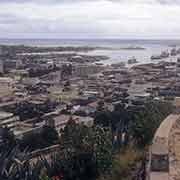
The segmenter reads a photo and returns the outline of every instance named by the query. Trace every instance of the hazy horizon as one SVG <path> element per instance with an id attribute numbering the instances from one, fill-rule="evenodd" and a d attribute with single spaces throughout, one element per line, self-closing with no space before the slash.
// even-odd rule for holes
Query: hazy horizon
<path id="1" fill-rule="evenodd" d="M 133 41 L 180 41 L 180 38 L 152 38 L 154 37 L 150 38 L 130 38 L 126 37 L 128 38 L 114 37 L 89 37 L 91 38 L 87 37 L 69 37 L 71 38 L 65 37 L 38 37 L 40 38 L 32 37 L 19 37 L 21 38 L 17 37 L 0 37 L 0 40 L 91 40 L 89 41 L 96 40 L 107 40 L 128 41 L 128 40 Z"/>

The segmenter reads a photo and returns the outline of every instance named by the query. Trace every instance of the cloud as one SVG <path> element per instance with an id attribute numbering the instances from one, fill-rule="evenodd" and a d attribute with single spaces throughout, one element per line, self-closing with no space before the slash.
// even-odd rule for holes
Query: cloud
<path id="1" fill-rule="evenodd" d="M 55 4 L 70 3 L 87 2 L 97 2 L 102 0 L 27 0 L 29 1 L 25 0 L 0 0 L 0 3 L 7 3 L 5 4 L 12 3 L 17 3 L 21 4 L 22 3 L 26 4 L 26 3 L 43 4 Z M 147 4 L 151 3 L 156 4 L 154 3 L 161 4 L 180 4 L 180 0 L 132 0 L 134 1 L 130 0 L 106 0 L 108 1 L 120 3 L 137 4 L 137 3 L 142 4 Z"/>
<path id="2" fill-rule="evenodd" d="M 180 37 L 180 25 L 176 22 L 179 22 L 180 11 L 179 0 L 129 0 L 63 0 L 32 0 L 28 1 L 22 0 L 13 0 L 13 4 L 11 0 L 0 0 L 0 37 L 18 37 L 16 38 L 24 37 L 52 38 L 61 37 L 65 38 L 74 37 L 108 37 L 131 38 L 173 38 Z"/>

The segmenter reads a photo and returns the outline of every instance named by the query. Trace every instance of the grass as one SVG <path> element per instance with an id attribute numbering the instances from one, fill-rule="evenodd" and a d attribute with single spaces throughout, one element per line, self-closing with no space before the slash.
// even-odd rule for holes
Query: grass
<path id="1" fill-rule="evenodd" d="M 133 172 L 136 170 L 138 162 L 139 162 L 143 159 L 144 155 L 143 151 L 136 148 L 137 147 L 131 146 L 129 146 L 127 147 L 116 154 L 114 157 L 112 171 L 110 175 L 103 175 L 97 180 L 131 180 L 132 178 Z"/>

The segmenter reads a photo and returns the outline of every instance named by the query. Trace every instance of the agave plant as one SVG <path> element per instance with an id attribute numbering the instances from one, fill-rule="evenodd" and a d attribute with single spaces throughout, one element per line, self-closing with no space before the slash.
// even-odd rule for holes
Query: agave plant
<path id="1" fill-rule="evenodd" d="M 37 161 L 36 163 L 30 163 L 30 161 L 26 153 L 19 153 L 19 151 L 17 147 L 13 149 L 8 151 L 8 152 L 1 153 L 0 158 L 0 179 L 3 180 L 39 180 L 40 178 L 41 171 L 43 167 L 41 161 Z"/>

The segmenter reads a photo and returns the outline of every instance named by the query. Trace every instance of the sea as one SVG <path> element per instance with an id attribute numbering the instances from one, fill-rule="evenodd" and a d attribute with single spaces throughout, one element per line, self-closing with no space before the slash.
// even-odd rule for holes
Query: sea
<path id="1" fill-rule="evenodd" d="M 0 44 L 3 45 L 16 45 L 39 46 L 44 46 L 48 47 L 53 46 L 82 46 L 97 47 L 101 47 L 101 49 L 97 49 L 92 51 L 84 52 L 79 52 L 78 54 L 92 55 L 92 56 L 96 55 L 101 56 L 108 56 L 109 58 L 108 60 L 104 60 L 100 63 L 109 64 L 114 64 L 122 62 L 126 63 L 129 59 L 133 57 L 136 58 L 139 63 L 139 64 L 152 62 L 150 58 L 153 55 L 158 55 L 163 51 L 170 51 L 173 47 L 179 48 L 180 46 L 180 40 L 168 40 L 162 39 L 164 40 L 153 39 L 149 40 L 145 39 L 111 39 L 107 38 L 109 39 L 0 39 Z M 179 56 L 176 56 L 170 57 L 162 60 L 165 61 L 176 61 L 178 57 Z M 127 48 L 130 47 L 140 47 L 145 49 L 125 49 L 123 48 Z M 157 59 L 156 62 L 158 62 Z"/>

